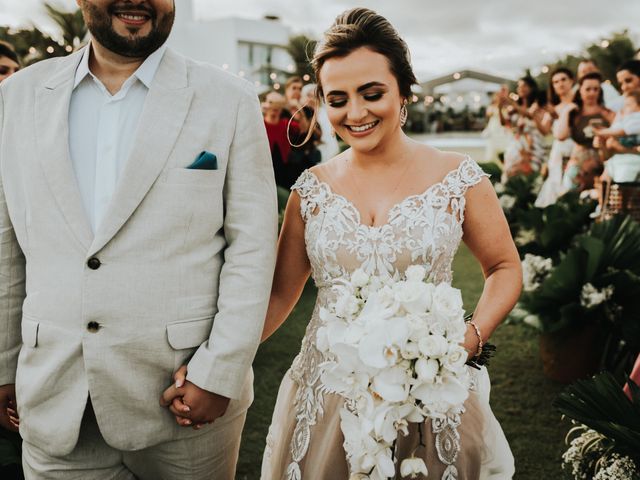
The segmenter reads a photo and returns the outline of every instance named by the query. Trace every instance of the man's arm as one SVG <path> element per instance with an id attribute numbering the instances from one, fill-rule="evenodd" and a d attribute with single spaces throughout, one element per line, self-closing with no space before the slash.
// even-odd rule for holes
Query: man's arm
<path id="1" fill-rule="evenodd" d="M 25 260 L 16 238 L 9 215 L 4 193 L 3 164 L 0 155 L 0 425 L 11 430 L 16 430 L 10 421 L 6 408 L 15 404 L 15 390 L 14 386 L 18 356 L 21 345 L 21 334 L 20 330 L 22 306 L 25 295 Z M 2 91 L 0 88 L 0 146 L 4 140 L 3 135 L 4 127 L 4 104 Z"/>
<path id="2" fill-rule="evenodd" d="M 227 242 L 219 285 L 218 308 L 209 340 L 198 349 L 189 363 L 187 380 L 205 390 L 230 398 L 239 398 L 248 372 L 259 344 L 269 299 L 275 262 L 275 250 L 277 230 L 277 203 L 274 176 L 266 133 L 257 97 L 247 88 L 240 100 L 233 139 L 230 149 L 225 186 L 225 211 L 224 230 Z"/>

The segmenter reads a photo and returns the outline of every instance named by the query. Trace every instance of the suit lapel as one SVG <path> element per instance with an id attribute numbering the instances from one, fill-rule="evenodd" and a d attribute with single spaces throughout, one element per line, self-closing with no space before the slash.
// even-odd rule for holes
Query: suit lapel
<path id="1" fill-rule="evenodd" d="M 130 217 L 144 198 L 164 167 L 179 135 L 190 107 L 193 91 L 188 86 L 185 59 L 168 49 L 164 55 L 146 99 L 137 130 L 134 146 L 121 175 L 106 213 L 97 230 L 89 251 L 89 256 L 93 255 L 105 246 L 117 233 Z"/>
<path id="2" fill-rule="evenodd" d="M 54 197 L 66 221 L 82 248 L 86 251 L 91 243 L 93 235 L 82 201 L 69 153 L 69 127 L 68 116 L 75 72 L 82 56 L 81 50 L 60 61 L 60 68 L 36 92 L 35 115 L 35 125 L 39 160 Z"/>

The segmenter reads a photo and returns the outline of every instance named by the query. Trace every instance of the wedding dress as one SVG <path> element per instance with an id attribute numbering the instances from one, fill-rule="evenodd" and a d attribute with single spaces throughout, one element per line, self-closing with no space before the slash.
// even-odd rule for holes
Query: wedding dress
<path id="1" fill-rule="evenodd" d="M 321 307 L 332 301 L 332 284 L 360 267 L 370 274 L 388 276 L 403 272 L 411 264 L 423 265 L 429 273 L 429 282 L 451 282 L 451 264 L 462 237 L 465 206 L 465 192 L 482 179 L 484 173 L 472 159 L 468 157 L 457 168 L 422 193 L 408 197 L 390 209 L 386 224 L 379 226 L 368 226 L 361 223 L 359 211 L 348 199 L 335 193 L 311 171 L 305 171 L 292 188 L 300 195 L 302 216 L 305 223 L 305 243 L 318 293 L 316 304 L 298 355 L 282 381 L 267 439 L 262 468 L 261 480 L 349 480 L 348 465 L 344 451 L 339 412 L 343 402 L 342 396 L 324 392 L 319 376 L 323 357 L 316 347 L 316 333 L 321 323 L 318 313 Z M 478 371 L 471 369 L 474 380 L 472 391 L 465 405 L 465 412 L 441 422 L 429 421 L 423 430 L 424 447 L 416 424 L 412 424 L 408 437 L 399 436 L 396 453 L 401 460 L 414 454 L 423 458 L 429 470 L 428 479 L 448 480 L 511 479 L 514 471 L 513 458 L 505 437 L 489 406 L 490 384 L 486 369 Z"/>

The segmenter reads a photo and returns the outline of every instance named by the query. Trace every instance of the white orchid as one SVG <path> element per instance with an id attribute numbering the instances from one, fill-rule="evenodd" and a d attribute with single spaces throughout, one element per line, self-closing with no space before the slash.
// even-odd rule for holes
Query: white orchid
<path id="1" fill-rule="evenodd" d="M 419 339 L 419 345 L 420 351 L 424 356 L 438 359 L 444 356 L 448 352 L 449 343 L 444 335 L 427 335 Z"/>
<path id="2" fill-rule="evenodd" d="M 420 458 L 411 457 L 402 461 L 400 471 L 401 476 L 404 477 L 416 478 L 420 474 L 426 477 L 428 476 L 428 471 L 426 465 L 422 459 Z"/>

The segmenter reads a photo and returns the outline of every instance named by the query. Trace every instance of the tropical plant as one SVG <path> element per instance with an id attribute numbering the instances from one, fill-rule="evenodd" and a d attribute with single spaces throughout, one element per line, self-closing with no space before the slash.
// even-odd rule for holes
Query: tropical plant
<path id="1" fill-rule="evenodd" d="M 80 8 L 70 12 L 60 9 L 49 3 L 45 3 L 44 5 L 50 18 L 58 25 L 61 31 L 64 44 L 75 48 L 79 47 L 82 42 L 85 38 L 87 34 L 87 28 Z"/>
<path id="2" fill-rule="evenodd" d="M 579 380 L 562 392 L 554 402 L 554 406 L 564 415 L 578 424 L 569 433 L 568 438 L 575 437 L 570 442 L 570 447 L 563 456 L 564 464 L 571 468 L 573 477 L 577 479 L 599 479 L 622 478 L 632 480 L 640 480 L 640 393 L 640 389 L 634 382 L 629 381 L 629 398 L 623 391 L 622 387 L 611 374 L 607 372 L 586 380 Z M 620 476 L 612 475 L 614 469 Z"/>
<path id="3" fill-rule="evenodd" d="M 314 73 L 310 61 L 313 56 L 317 41 L 303 34 L 289 37 L 289 42 L 286 48 L 287 51 L 294 61 L 295 65 L 295 74 L 301 77 L 308 75 L 310 79 L 314 80 Z"/>
<path id="4" fill-rule="evenodd" d="M 526 288 L 514 312 L 514 318 L 527 318 L 528 322 L 544 332 L 554 332 L 564 329 L 572 329 L 592 323 L 600 325 L 609 333 L 624 340 L 630 349 L 640 350 L 640 299 L 640 254 L 637 249 L 640 244 L 640 225 L 627 217 L 618 216 L 604 222 L 593 224 L 587 233 L 577 236 L 568 251 L 560 257 L 549 273 L 532 288 Z"/>

